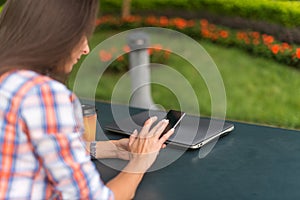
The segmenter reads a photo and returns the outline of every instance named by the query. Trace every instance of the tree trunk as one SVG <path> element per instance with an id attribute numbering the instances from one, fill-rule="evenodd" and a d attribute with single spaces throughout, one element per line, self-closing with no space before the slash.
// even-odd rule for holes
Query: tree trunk
<path id="1" fill-rule="evenodd" d="M 123 0 L 122 11 L 122 17 L 123 19 L 128 17 L 130 16 L 131 4 L 131 0 Z"/>

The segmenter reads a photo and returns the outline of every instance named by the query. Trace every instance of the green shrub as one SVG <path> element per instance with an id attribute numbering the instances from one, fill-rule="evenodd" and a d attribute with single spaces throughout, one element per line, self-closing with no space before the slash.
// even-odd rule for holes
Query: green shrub
<path id="1" fill-rule="evenodd" d="M 190 0 L 133 0 L 131 4 L 132 10 L 134 12 L 138 12 L 144 10 L 149 10 L 166 9 L 170 8 L 173 9 L 179 8 L 179 9 L 183 8 L 186 9 L 190 7 Z M 106 14 L 107 13 L 120 13 L 122 4 L 122 0 L 101 0 L 100 3 L 100 11 Z"/>
<path id="2" fill-rule="evenodd" d="M 284 1 L 262 0 L 132 0 L 132 13 L 141 13 L 145 11 L 160 11 L 161 13 L 167 10 L 177 10 L 178 16 L 185 11 L 188 12 L 195 12 L 208 11 L 219 15 L 234 16 L 241 16 L 239 17 L 255 20 L 261 20 L 272 23 L 283 25 L 287 27 L 296 27 L 300 26 L 300 1 Z M 112 13 L 114 14 L 122 12 L 121 11 L 122 0 L 101 0 L 101 13 L 105 14 Z"/>

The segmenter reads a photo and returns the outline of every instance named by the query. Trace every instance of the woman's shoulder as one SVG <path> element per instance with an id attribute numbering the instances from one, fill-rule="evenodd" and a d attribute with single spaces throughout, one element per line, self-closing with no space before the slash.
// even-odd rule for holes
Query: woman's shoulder
<path id="1" fill-rule="evenodd" d="M 6 74 L 6 76 L 2 82 L 1 80 L 1 83 L 2 91 L 6 91 L 8 93 L 16 95 L 19 94 L 27 96 L 31 94 L 34 94 L 41 93 L 41 91 L 47 91 L 50 93 L 62 93 L 68 96 L 73 96 L 73 93 L 63 84 L 49 77 L 30 70 L 16 70 Z"/>
<path id="2" fill-rule="evenodd" d="M 23 80 L 23 84 L 26 85 L 27 85 L 33 89 L 35 88 L 38 89 L 42 87 L 46 87 L 53 91 L 60 91 L 70 93 L 72 93 L 65 85 L 60 82 L 53 79 L 48 76 L 40 74 L 36 72 L 28 70 L 18 70 L 20 71 L 16 71 L 15 74 L 16 79 L 18 79 Z"/>

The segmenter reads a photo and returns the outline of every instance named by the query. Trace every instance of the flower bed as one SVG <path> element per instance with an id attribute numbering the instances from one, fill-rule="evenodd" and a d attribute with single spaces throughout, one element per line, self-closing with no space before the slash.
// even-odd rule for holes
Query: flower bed
<path id="1" fill-rule="evenodd" d="M 298 46 L 277 40 L 273 36 L 252 31 L 231 29 L 226 27 L 216 25 L 211 23 L 207 19 L 189 20 L 181 18 L 168 18 L 164 16 L 150 16 L 146 17 L 136 16 L 132 16 L 123 20 L 117 17 L 107 15 L 99 18 L 96 23 L 99 30 L 107 28 L 108 29 L 128 29 L 146 26 L 162 27 L 177 30 L 190 36 L 196 39 L 205 39 L 222 45 L 239 47 L 256 55 L 274 59 L 279 62 L 298 68 L 300 68 L 300 47 Z"/>
<path id="2" fill-rule="evenodd" d="M 124 72 L 129 70 L 129 58 L 128 53 L 130 49 L 128 45 L 127 45 L 120 49 L 116 47 L 112 47 L 111 49 L 104 50 L 100 50 L 98 55 L 101 62 L 111 62 L 110 67 L 109 66 L 108 71 L 120 73 L 118 72 Z M 151 63 L 156 63 L 165 64 L 169 58 L 170 52 L 159 44 L 155 44 L 150 46 L 152 47 L 148 49 L 149 58 Z M 119 55 L 122 54 L 115 60 L 112 59 L 116 56 L 114 55 Z"/>

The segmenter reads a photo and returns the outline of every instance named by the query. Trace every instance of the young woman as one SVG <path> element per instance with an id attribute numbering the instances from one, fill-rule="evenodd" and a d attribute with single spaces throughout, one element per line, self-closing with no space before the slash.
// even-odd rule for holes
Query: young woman
<path id="1" fill-rule="evenodd" d="M 88 38 L 93 32 L 95 18 L 97 14 L 98 0 L 7 0 L 0 17 L 0 158 L 0 199 L 132 199 L 136 189 L 147 169 L 152 165 L 164 143 L 173 132 L 173 129 L 160 138 L 161 134 L 168 122 L 164 121 L 159 122 L 153 129 L 149 129 L 156 118 L 150 118 L 145 124 L 140 133 L 134 132 L 130 138 L 97 145 L 96 157 L 101 157 L 101 150 L 110 150 L 121 149 L 129 152 L 131 158 L 124 170 L 104 186 L 89 156 L 81 142 L 81 135 L 83 131 L 83 124 L 81 106 L 77 97 L 62 84 L 75 63 L 80 59 L 81 55 L 89 54 Z"/>

